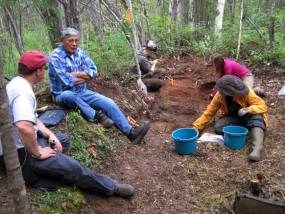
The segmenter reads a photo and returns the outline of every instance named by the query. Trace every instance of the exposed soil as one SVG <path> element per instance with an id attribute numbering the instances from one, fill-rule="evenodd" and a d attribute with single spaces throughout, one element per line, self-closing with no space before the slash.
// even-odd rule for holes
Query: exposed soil
<path id="1" fill-rule="evenodd" d="M 130 200 L 115 198 L 103 199 L 97 196 L 89 195 L 89 206 L 97 213 L 231 213 L 236 191 L 251 194 L 250 179 L 257 178 L 262 184 L 262 191 L 259 196 L 264 198 L 276 200 L 285 200 L 285 159 L 284 128 L 285 122 L 284 97 L 278 97 L 277 93 L 284 83 L 284 76 L 255 67 L 254 73 L 256 77 L 256 85 L 266 89 L 266 99 L 270 108 L 270 126 L 268 130 L 263 153 L 263 160 L 258 163 L 248 163 L 247 156 L 250 151 L 250 144 L 242 151 L 231 151 L 224 147 L 210 143 L 204 143 L 199 145 L 197 153 L 191 156 L 183 156 L 176 154 L 173 142 L 170 137 L 172 131 L 179 127 L 191 127 L 191 123 L 197 118 L 209 102 L 209 91 L 214 84 L 215 79 L 213 73 L 212 67 L 207 67 L 204 59 L 192 56 L 188 56 L 179 60 L 172 58 L 166 59 L 161 66 L 165 79 L 164 84 L 159 93 L 151 94 L 155 99 L 150 103 L 150 118 L 141 117 L 139 121 L 152 120 L 152 125 L 143 145 L 134 146 L 127 141 L 118 145 L 103 165 L 97 169 L 109 174 L 119 181 L 129 183 L 135 186 L 137 190 L 136 195 Z M 212 122 L 205 131 L 212 132 Z"/>
<path id="2" fill-rule="evenodd" d="M 132 199 L 128 200 L 115 197 L 106 198 L 95 195 L 87 194 L 88 203 L 87 210 L 92 213 L 233 213 L 232 206 L 236 192 L 251 193 L 249 181 L 254 178 L 259 179 L 262 185 L 262 190 L 259 196 L 264 198 L 276 200 L 285 200 L 285 146 L 284 139 L 285 114 L 284 97 L 277 96 L 278 91 L 284 83 L 285 78 L 284 71 L 272 72 L 272 68 L 254 68 L 255 84 L 266 90 L 266 100 L 270 108 L 270 125 L 268 129 L 263 152 L 263 160 L 257 163 L 251 163 L 246 160 L 250 150 L 250 143 L 242 151 L 232 151 L 222 146 L 211 143 L 205 143 L 199 144 L 196 154 L 183 156 L 177 154 L 170 136 L 173 129 L 181 127 L 191 127 L 192 122 L 197 118 L 209 102 L 209 91 L 213 87 L 215 79 L 212 68 L 206 66 L 206 61 L 202 58 L 191 56 L 185 56 L 179 60 L 173 57 L 163 60 L 160 65 L 165 83 L 159 92 L 149 94 L 150 99 L 145 99 L 146 105 L 142 102 L 140 97 L 134 92 L 135 86 L 127 87 L 114 80 L 107 83 L 98 83 L 91 86 L 105 95 L 115 99 L 125 112 L 140 122 L 147 120 L 151 120 L 151 128 L 147 135 L 144 145 L 133 145 L 123 136 L 104 163 L 95 167 L 97 171 L 108 174 L 120 182 L 132 184 L 136 189 L 136 194 Z M 212 132 L 213 122 L 203 132 Z"/>

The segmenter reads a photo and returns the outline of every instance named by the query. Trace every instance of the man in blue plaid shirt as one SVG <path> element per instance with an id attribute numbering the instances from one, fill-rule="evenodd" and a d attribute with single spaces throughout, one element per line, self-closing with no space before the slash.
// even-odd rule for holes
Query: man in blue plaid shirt
<path id="1" fill-rule="evenodd" d="M 95 64 L 82 49 L 78 47 L 80 40 L 80 34 L 76 29 L 70 28 L 66 28 L 62 31 L 61 40 L 62 44 L 50 53 L 50 62 L 48 67 L 51 92 L 54 100 L 58 104 L 73 108 L 79 109 L 83 117 L 90 122 L 96 121 L 102 123 L 103 126 L 107 128 L 111 127 L 115 124 L 119 129 L 122 132 L 135 144 L 140 144 L 150 127 L 149 121 L 140 126 L 132 127 L 125 116 L 115 102 L 111 99 L 91 90 L 88 90 L 87 85 L 87 81 L 94 79 L 98 76 L 97 68 Z"/>

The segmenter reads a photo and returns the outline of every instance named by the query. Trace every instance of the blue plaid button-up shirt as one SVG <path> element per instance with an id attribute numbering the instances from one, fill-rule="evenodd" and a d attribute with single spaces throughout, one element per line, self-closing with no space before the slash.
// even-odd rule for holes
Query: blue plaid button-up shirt
<path id="1" fill-rule="evenodd" d="M 78 48 L 72 55 L 67 54 L 62 45 L 58 47 L 51 53 L 50 52 L 49 59 L 48 71 L 50 84 L 52 94 L 57 95 L 66 90 L 70 90 L 75 92 L 79 92 L 83 91 L 87 89 L 86 83 L 75 85 L 75 78 L 69 73 L 79 71 L 85 71 L 91 78 L 95 79 L 97 76 L 97 68 L 95 64 L 82 49 Z"/>

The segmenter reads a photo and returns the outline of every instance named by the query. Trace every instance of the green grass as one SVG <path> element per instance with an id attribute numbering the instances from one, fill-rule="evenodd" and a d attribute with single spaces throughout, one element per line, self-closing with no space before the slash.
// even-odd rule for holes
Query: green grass
<path id="1" fill-rule="evenodd" d="M 68 126 L 64 128 L 70 132 L 71 142 L 72 140 L 70 155 L 74 157 L 76 160 L 80 161 L 83 165 L 91 167 L 93 165 L 100 164 L 110 153 L 112 149 L 114 144 L 116 143 L 114 135 L 119 132 L 116 130 L 106 130 L 100 125 L 89 122 L 82 118 L 82 117 L 78 111 L 73 111 L 67 114 L 65 123 Z M 74 187 L 70 187 L 66 188 L 60 188 L 54 192 L 38 192 L 32 195 L 32 200 L 36 207 L 36 213 L 43 214 L 50 214 L 73 213 L 74 209 L 76 212 L 79 210 L 86 204 L 86 199 L 81 191 Z M 95 145 L 96 149 L 95 151 L 90 151 L 86 148 L 91 145 Z M 91 158 L 95 154 L 97 158 Z"/>
<path id="2" fill-rule="evenodd" d="M 75 159 L 79 161 L 83 164 L 87 166 L 91 166 L 93 164 L 98 164 L 105 159 L 107 155 L 111 152 L 113 146 L 116 142 L 114 135 L 119 132 L 116 130 L 111 130 L 113 129 L 108 130 L 104 128 L 100 125 L 90 122 L 88 122 L 84 119 L 82 117 L 79 112 L 75 111 L 71 111 L 67 116 L 67 125 L 68 125 L 67 129 L 70 130 L 72 144 L 70 153 Z M 93 146 L 97 149 L 94 151 L 88 150 L 88 146 Z M 96 156 L 96 159 L 92 158 L 92 156 Z"/>
<path id="3" fill-rule="evenodd" d="M 60 188 L 57 190 L 53 192 L 38 192 L 33 195 L 32 200 L 33 205 L 36 207 L 36 213 L 39 214 L 52 214 L 71 213 L 71 211 L 75 209 L 78 210 L 86 204 L 86 200 L 84 195 L 83 195 L 81 191 L 76 188 L 70 187 L 69 188 L 65 187 L 66 188 Z"/>

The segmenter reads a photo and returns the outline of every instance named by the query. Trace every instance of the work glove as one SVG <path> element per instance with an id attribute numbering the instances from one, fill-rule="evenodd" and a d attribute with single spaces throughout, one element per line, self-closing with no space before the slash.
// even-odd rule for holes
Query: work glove
<path id="1" fill-rule="evenodd" d="M 245 116 L 248 112 L 249 114 L 249 112 L 248 108 L 241 108 L 238 112 L 238 116 L 241 117 Z"/>

